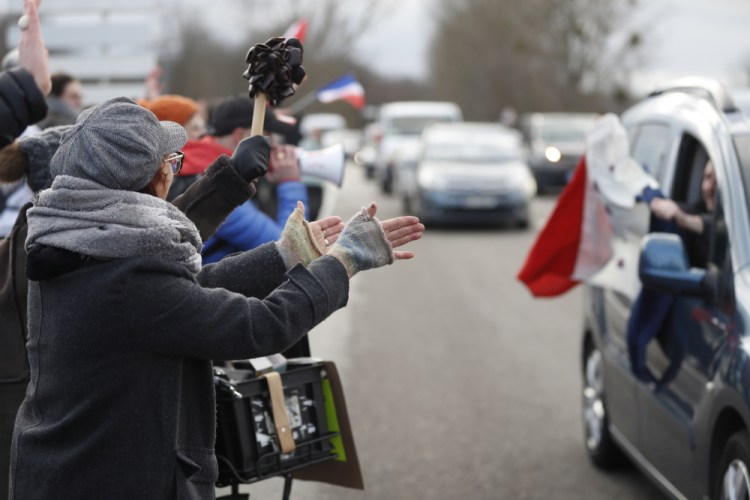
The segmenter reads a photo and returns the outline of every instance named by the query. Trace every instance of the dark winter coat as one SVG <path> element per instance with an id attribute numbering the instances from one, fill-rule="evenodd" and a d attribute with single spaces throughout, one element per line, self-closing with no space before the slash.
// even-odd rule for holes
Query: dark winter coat
<path id="1" fill-rule="evenodd" d="M 4 496 L 7 490 L 10 438 L 16 411 L 25 391 L 27 373 L 23 342 L 23 329 L 18 328 L 19 322 L 24 321 L 26 310 L 21 311 L 17 306 L 12 288 L 12 269 L 18 269 L 18 258 L 15 254 L 16 248 L 3 242 L 0 246 L 0 269 L 8 275 L 0 281 L 0 292 L 7 300 L 0 301 L 0 340 L 12 339 L 11 353 L 0 344 L 0 496 Z M 28 126 L 44 118 L 47 112 L 47 105 L 44 96 L 37 86 L 32 75 L 23 68 L 0 73 L 0 149 L 12 143 Z M 20 353 L 20 363 L 14 362 L 15 358 Z M 10 325 L 4 323 L 7 317 L 11 318 Z M 24 232 L 20 237 L 21 246 L 25 237 Z"/>
<path id="2" fill-rule="evenodd" d="M 347 304 L 349 281 L 344 267 L 333 257 L 323 256 L 306 267 L 298 266 L 285 274 L 285 265 L 273 242 L 205 267 L 195 276 L 185 266 L 160 257 L 134 257 L 102 261 L 45 246 L 29 255 L 27 270 L 37 280 L 29 283 L 29 329 L 28 354 L 32 377 L 17 418 L 11 457 L 11 500 L 103 498 L 112 499 L 213 499 L 217 465 L 213 450 L 215 437 L 215 406 L 211 360 L 250 358 L 280 352 L 336 310 Z"/>
<path id="3" fill-rule="evenodd" d="M 215 407 L 211 360 L 240 359 L 278 353 L 348 301 L 348 279 L 344 268 L 334 257 L 322 257 L 305 268 L 298 266 L 287 273 L 285 281 L 263 301 L 245 296 L 262 295 L 283 281 L 285 266 L 273 242 L 202 269 L 196 277 L 179 264 L 153 257 L 137 257 L 108 261 L 86 260 L 41 254 L 38 261 L 30 255 L 29 268 L 53 270 L 48 279 L 30 283 L 29 360 L 33 377 L 17 418 L 11 458 L 11 500 L 105 498 L 110 500 L 159 499 L 213 499 L 218 467 L 214 453 Z"/>
<path id="4" fill-rule="evenodd" d="M 47 105 L 44 96 L 37 86 L 31 73 L 23 69 L 16 69 L 0 73 L 0 148 L 10 144 L 16 138 L 30 125 L 44 118 L 47 112 Z"/>
<path id="5" fill-rule="evenodd" d="M 26 253 L 24 248 L 27 232 L 26 212 L 32 206 L 28 204 L 21 209 L 17 221 L 7 238 L 0 240 L 0 498 L 4 498 L 7 491 L 11 436 L 18 408 L 22 400 L 29 378 L 29 370 L 26 357 L 27 319 L 27 305 Z M 251 189 L 231 166 L 228 157 L 220 157 L 207 170 L 205 175 L 180 197 L 172 202 L 196 224 L 203 239 L 208 238 L 235 207 L 247 200 L 251 193 Z"/>

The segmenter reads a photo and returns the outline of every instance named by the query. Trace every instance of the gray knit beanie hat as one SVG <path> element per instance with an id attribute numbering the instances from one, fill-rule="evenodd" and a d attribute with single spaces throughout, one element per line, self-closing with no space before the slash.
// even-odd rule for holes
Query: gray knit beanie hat
<path id="1" fill-rule="evenodd" d="M 65 175 L 91 180 L 108 188 L 122 190 L 137 191 L 145 187 L 156 173 L 164 156 L 177 151 L 186 143 L 187 136 L 183 127 L 176 123 L 166 121 L 160 122 L 153 113 L 128 98 L 118 96 L 81 113 L 74 126 L 64 133 L 58 149 L 52 158 L 50 168 L 52 176 Z"/>

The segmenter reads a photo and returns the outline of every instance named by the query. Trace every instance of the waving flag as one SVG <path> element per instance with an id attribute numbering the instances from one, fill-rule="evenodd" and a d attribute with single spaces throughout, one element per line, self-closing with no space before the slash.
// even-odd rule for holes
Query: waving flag
<path id="1" fill-rule="evenodd" d="M 340 100 L 344 100 L 351 104 L 356 109 L 361 109 L 365 104 L 365 100 L 364 89 L 352 74 L 348 74 L 324 86 L 317 91 L 317 99 L 323 103 L 328 103 Z"/>
<path id="2" fill-rule="evenodd" d="M 627 134 L 615 115 L 605 115 L 599 119 L 587 137 L 587 150 L 569 183 L 561 194 L 549 219 L 535 241 L 517 278 L 526 285 L 535 297 L 549 297 L 561 295 L 581 281 L 610 286 L 631 297 L 637 296 L 640 286 L 635 269 L 638 257 L 637 248 L 632 242 L 647 231 L 649 212 L 645 205 L 636 206 L 636 199 L 646 188 L 654 188 L 659 185 L 636 163 L 629 157 Z"/>
<path id="3" fill-rule="evenodd" d="M 524 283 L 535 297 L 551 297 L 561 295 L 576 285 L 578 281 L 573 277 L 581 238 L 581 230 L 584 208 L 584 194 L 586 190 L 586 171 L 585 160 L 582 158 L 570 181 L 559 197 L 556 206 L 532 247 L 522 268 L 516 278 Z"/>
<path id="4" fill-rule="evenodd" d="M 295 22 L 291 25 L 287 29 L 283 35 L 284 38 L 294 38 L 298 39 L 302 43 L 304 43 L 307 33 L 309 22 L 303 19 Z"/>

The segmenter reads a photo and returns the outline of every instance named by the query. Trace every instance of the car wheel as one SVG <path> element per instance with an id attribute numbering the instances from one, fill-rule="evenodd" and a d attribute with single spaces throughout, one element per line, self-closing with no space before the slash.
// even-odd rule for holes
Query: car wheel
<path id="1" fill-rule="evenodd" d="M 604 469 L 613 469 L 623 464 L 625 456 L 613 440 L 608 427 L 608 416 L 606 406 L 603 358 L 601 352 L 590 342 L 586 348 L 583 378 L 582 409 L 582 421 L 584 428 L 584 439 L 589 458 L 597 466 Z"/>
<path id="2" fill-rule="evenodd" d="M 746 500 L 750 494 L 750 434 L 746 431 L 742 431 L 733 435 L 728 441 L 722 453 L 716 476 L 716 493 L 713 498 L 721 500 Z"/>

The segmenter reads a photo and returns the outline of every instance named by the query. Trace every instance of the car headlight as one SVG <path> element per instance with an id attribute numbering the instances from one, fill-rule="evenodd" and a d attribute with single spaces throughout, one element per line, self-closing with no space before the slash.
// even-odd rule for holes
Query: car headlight
<path id="1" fill-rule="evenodd" d="M 559 162 L 561 158 L 561 154 L 560 150 L 552 146 L 550 146 L 545 149 L 545 156 L 547 160 L 553 163 Z"/>
<path id="2" fill-rule="evenodd" d="M 521 192 L 525 195 L 526 198 L 531 198 L 536 194 L 537 188 L 536 182 L 533 176 L 525 169 L 514 169 L 508 176 L 507 181 L 514 191 Z"/>
<path id="3" fill-rule="evenodd" d="M 446 179 L 443 176 L 437 175 L 435 171 L 431 169 L 421 169 L 418 171 L 417 182 L 421 189 L 432 191 L 439 190 L 443 190 L 448 187 Z"/>

